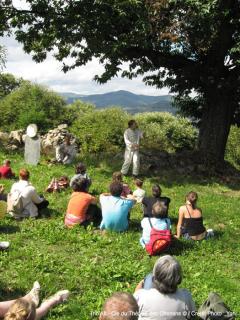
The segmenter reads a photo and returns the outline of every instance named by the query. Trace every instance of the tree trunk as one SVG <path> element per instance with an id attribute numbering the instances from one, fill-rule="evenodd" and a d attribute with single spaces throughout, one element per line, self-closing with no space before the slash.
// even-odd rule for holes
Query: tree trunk
<path id="1" fill-rule="evenodd" d="M 209 165 L 215 167 L 218 165 L 223 163 L 224 159 L 225 150 L 234 110 L 231 97 L 226 91 L 221 94 L 217 91 L 209 93 L 206 99 L 206 105 L 204 109 L 201 124 L 199 135 L 199 149 L 201 157 L 206 165 Z"/>

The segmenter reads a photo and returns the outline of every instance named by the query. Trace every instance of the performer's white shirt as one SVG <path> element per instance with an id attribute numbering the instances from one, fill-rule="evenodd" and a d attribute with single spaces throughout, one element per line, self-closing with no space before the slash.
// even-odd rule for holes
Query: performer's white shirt
<path id="1" fill-rule="evenodd" d="M 139 145 L 140 141 L 140 140 L 143 136 L 143 132 L 141 130 L 137 129 L 133 130 L 130 128 L 129 128 L 125 130 L 124 135 L 124 139 L 126 146 L 126 148 L 132 150 L 134 145 L 136 144 Z"/>

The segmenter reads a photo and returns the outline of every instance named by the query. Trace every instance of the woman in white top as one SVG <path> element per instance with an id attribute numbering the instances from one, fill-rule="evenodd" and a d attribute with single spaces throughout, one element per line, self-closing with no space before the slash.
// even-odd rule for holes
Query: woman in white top
<path id="1" fill-rule="evenodd" d="M 19 217 L 37 217 L 38 215 L 38 210 L 44 208 L 48 206 L 49 202 L 42 197 L 41 197 L 37 194 L 36 190 L 29 181 L 30 174 L 28 170 L 24 169 L 20 169 L 19 176 L 19 181 L 13 184 L 11 189 L 10 194 L 14 194 L 15 192 L 19 192 L 21 197 L 23 207 L 23 211 Z"/>
<path id="2" fill-rule="evenodd" d="M 192 299 L 191 293 L 185 289 L 177 289 L 182 280 L 182 274 L 181 267 L 177 260 L 170 255 L 166 255 L 158 259 L 154 266 L 153 273 L 148 279 L 148 281 L 141 281 L 136 288 L 134 295 L 135 299 L 137 300 L 140 312 L 139 320 L 145 319 L 146 320 L 184 320 L 189 319 L 195 314 L 195 305 Z M 148 283 L 150 278 L 150 285 Z"/>

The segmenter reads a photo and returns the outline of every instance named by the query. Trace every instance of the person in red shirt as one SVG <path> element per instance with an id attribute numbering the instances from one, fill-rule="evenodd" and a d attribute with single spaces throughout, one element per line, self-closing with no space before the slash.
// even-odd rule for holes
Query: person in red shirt
<path id="1" fill-rule="evenodd" d="M 10 179 L 15 177 L 15 175 L 12 171 L 11 166 L 10 168 L 11 162 L 10 160 L 5 160 L 3 164 L 4 165 L 0 167 L 0 177 L 3 179 Z"/>

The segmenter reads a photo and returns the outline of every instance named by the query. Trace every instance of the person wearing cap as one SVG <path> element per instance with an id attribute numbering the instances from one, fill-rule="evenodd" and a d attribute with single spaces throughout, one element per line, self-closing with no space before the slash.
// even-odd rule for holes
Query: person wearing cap
<path id="1" fill-rule="evenodd" d="M 71 164 L 74 160 L 76 156 L 76 146 L 73 142 L 71 145 L 71 137 L 69 134 L 65 136 L 64 143 L 61 144 L 56 147 L 56 159 L 58 163 L 67 164 Z"/>
<path id="2" fill-rule="evenodd" d="M 128 123 L 128 129 L 125 130 L 124 135 L 124 139 L 126 147 L 125 151 L 124 160 L 124 162 L 121 171 L 123 175 L 127 175 L 131 163 L 133 163 L 133 170 L 132 172 L 134 177 L 137 177 L 139 173 L 140 162 L 139 149 L 140 140 L 143 136 L 143 132 L 138 129 L 138 126 L 136 121 L 131 119 Z"/>

